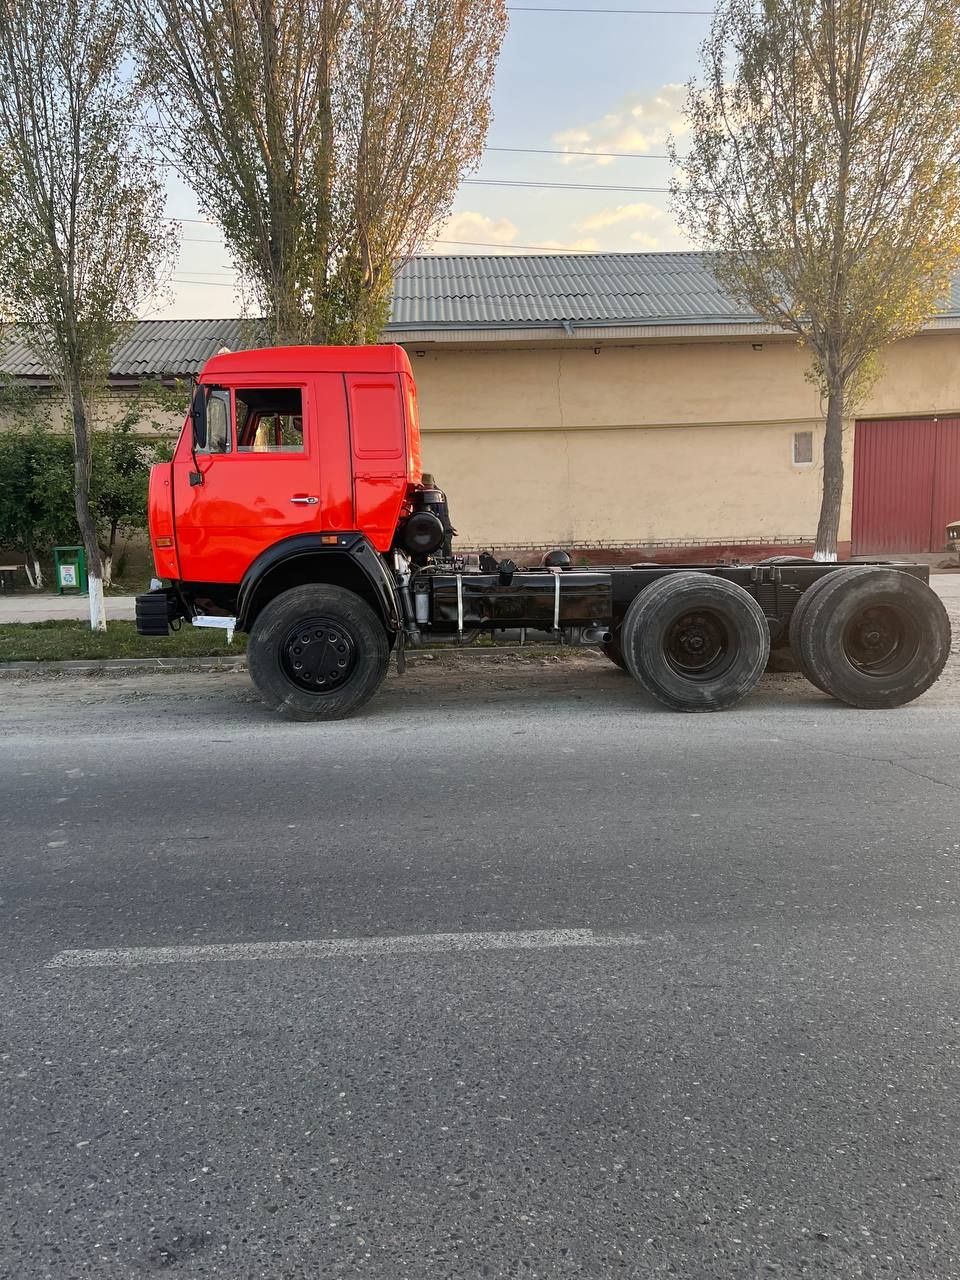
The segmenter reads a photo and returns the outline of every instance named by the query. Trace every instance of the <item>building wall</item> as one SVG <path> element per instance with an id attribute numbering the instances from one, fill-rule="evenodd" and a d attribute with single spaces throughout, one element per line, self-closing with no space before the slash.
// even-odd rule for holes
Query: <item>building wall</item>
<path id="1" fill-rule="evenodd" d="M 765 338 L 757 351 L 752 341 L 661 343 L 636 346 L 479 349 L 409 348 L 420 395 L 424 464 L 447 489 L 462 545 L 618 542 L 641 545 L 659 541 L 743 542 L 814 537 L 819 512 L 823 437 L 818 392 L 805 377 L 806 357 L 792 340 Z M 960 406 L 960 335 L 931 333 L 899 344 L 887 354 L 882 375 L 857 413 L 861 416 L 902 416 L 956 411 Z M 850 538 L 853 421 L 845 432 L 847 483 L 839 533 L 842 544 Z M 814 464 L 793 465 L 793 432 L 814 431 Z"/>
<path id="2" fill-rule="evenodd" d="M 823 437 L 818 391 L 805 379 L 806 357 L 791 339 L 764 337 L 757 350 L 752 339 L 621 344 L 453 348 L 411 344 L 409 351 L 419 390 L 425 468 L 447 489 L 461 547 L 507 547 L 609 543 L 637 546 L 668 542 L 732 545 L 769 540 L 813 539 L 819 514 Z M 907 340 L 888 351 L 881 376 L 857 413 L 862 417 L 902 417 L 960 413 L 960 334 L 943 332 Z M 853 420 L 845 432 L 846 488 L 840 527 L 841 545 L 851 539 Z M 168 414 L 151 411 L 143 427 L 174 437 L 183 423 L 183 409 Z M 814 433 L 814 464 L 795 467 L 791 456 L 794 431 Z M 123 389 L 99 409 L 102 421 L 119 413 L 133 392 Z"/>

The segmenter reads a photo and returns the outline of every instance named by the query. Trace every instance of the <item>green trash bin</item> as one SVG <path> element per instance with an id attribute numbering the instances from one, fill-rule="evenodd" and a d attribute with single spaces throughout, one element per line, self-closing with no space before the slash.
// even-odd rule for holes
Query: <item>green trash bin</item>
<path id="1" fill-rule="evenodd" d="M 84 547 L 79 546 L 70 547 L 54 547 L 53 551 L 55 576 L 58 594 L 73 593 L 86 594 L 88 590 L 88 582 Z"/>

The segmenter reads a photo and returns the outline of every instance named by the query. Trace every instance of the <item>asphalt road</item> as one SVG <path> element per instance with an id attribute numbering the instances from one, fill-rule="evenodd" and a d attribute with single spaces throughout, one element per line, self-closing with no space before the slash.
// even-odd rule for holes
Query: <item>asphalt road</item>
<path id="1" fill-rule="evenodd" d="M 960 706 L 954 678 L 898 713 L 857 713 L 834 704 L 794 676 L 769 679 L 741 709 L 711 717 L 680 717 L 655 709 L 619 672 L 601 662 L 424 669 L 390 684 L 362 718 L 336 726 L 291 726 L 264 713 L 241 675 L 206 675 L 0 684 L 0 1276 L 7 1277 L 403 1277 L 960 1277 Z"/>

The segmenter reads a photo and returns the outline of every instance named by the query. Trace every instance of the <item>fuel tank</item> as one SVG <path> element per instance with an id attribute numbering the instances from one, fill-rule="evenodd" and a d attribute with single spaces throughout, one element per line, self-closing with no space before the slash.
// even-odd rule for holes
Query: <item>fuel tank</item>
<path id="1" fill-rule="evenodd" d="M 414 583 L 414 592 L 421 592 L 428 581 L 432 602 L 430 616 L 434 629 L 442 631 L 491 626 L 520 627 L 549 630 L 554 627 L 609 623 L 612 615 L 612 589 L 610 573 L 568 571 L 560 573 L 517 570 L 506 583 L 499 574 L 442 574 L 418 576 Z"/>

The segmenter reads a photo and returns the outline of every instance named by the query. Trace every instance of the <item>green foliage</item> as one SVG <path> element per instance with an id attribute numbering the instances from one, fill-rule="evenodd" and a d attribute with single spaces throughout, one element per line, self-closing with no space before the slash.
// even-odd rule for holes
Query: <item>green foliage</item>
<path id="1" fill-rule="evenodd" d="M 121 6 L 107 0 L 4 0 L 0 16 L 0 317 L 15 321 L 18 334 L 45 367 L 68 403 L 73 441 L 73 491 L 76 516 L 86 553 L 90 580 L 91 626 L 103 630 L 102 569 L 97 527 L 90 503 L 92 452 L 90 404 L 105 384 L 111 352 L 143 301 L 155 291 L 172 247 L 173 229 L 165 222 L 163 178 L 141 131 L 141 101 L 131 75 L 128 22 Z"/>
<path id="2" fill-rule="evenodd" d="M 52 429 L 38 393 L 8 385 L 0 388 L 0 408 L 8 427 L 0 432 L 0 546 L 21 553 L 30 564 L 47 557 L 53 544 L 77 544 L 81 539 L 76 519 L 73 486 L 73 447 L 70 435 Z M 108 568 L 120 541 L 131 533 L 146 526 L 146 498 L 150 465 L 170 459 L 170 444 L 153 434 L 143 434 L 162 426 L 155 413 L 167 407 L 168 390 L 147 385 L 114 422 L 94 432 L 91 478 L 91 506 L 101 550 Z"/>
<path id="3" fill-rule="evenodd" d="M 54 434 L 41 425 L 33 425 L 21 430 L 12 429 L 0 433 L 0 545 L 22 554 L 33 574 L 35 564 L 54 544 L 65 541 L 74 543 L 77 536 L 73 499 L 71 446 L 68 438 Z"/>
<path id="4" fill-rule="evenodd" d="M 389 304 L 392 272 L 446 216 L 463 174 L 479 163 L 489 123 L 494 70 L 506 26 L 505 0 L 261 0 L 127 0 L 134 14 L 142 75 L 153 96 L 164 142 L 208 215 L 220 227 L 255 314 L 264 319 L 254 330 L 258 342 L 352 343 L 378 340 Z"/>
<path id="5" fill-rule="evenodd" d="M 843 481 L 842 423 L 879 369 L 878 356 L 887 344 L 917 331 L 935 310 L 960 262 L 960 13 L 956 0 L 720 0 L 702 55 L 702 75 L 688 93 L 689 146 L 682 157 L 674 147 L 677 176 L 671 187 L 678 221 L 693 238 L 718 252 L 716 274 L 728 291 L 768 321 L 796 334 L 810 352 L 812 373 L 827 403 L 823 495 L 817 554 L 835 553 Z"/>
<path id="6" fill-rule="evenodd" d="M 163 220 L 164 193 L 162 179 L 139 133 L 139 102 L 128 73 L 128 32 L 121 9 L 107 0 L 64 0 L 52 7 L 43 0 L 20 0 L 4 5 L 0 27 L 0 190 L 4 196 L 0 218 L 0 296 L 21 337 L 41 360 L 70 401 L 76 389 L 86 396 L 96 395 L 104 384 L 110 353 L 141 300 L 153 290 L 170 247 L 170 233 Z"/>
<path id="7" fill-rule="evenodd" d="M 147 387 L 138 395 L 119 419 L 106 428 L 94 431 L 91 482 L 91 507 L 97 527 L 98 540 L 108 568 L 111 564 L 119 539 L 147 526 L 147 491 L 150 467 L 156 463 L 169 461 L 172 447 L 164 440 L 138 432 L 137 428 L 151 425 L 156 429 L 159 423 L 146 424 L 145 418 L 150 409 L 162 404 L 163 390 Z"/>

